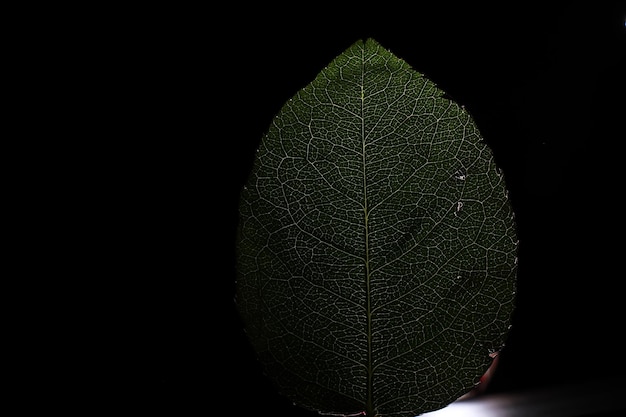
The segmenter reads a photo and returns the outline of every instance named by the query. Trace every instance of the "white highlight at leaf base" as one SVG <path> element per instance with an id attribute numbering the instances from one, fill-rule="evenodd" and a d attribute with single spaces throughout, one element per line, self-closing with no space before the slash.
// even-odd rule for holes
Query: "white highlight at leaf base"
<path id="1" fill-rule="evenodd" d="M 420 415 L 420 417 L 533 417 L 540 416 L 561 417 L 601 415 L 618 415 L 611 412 L 624 410 L 623 405 L 623 399 L 624 383 L 622 378 L 609 378 L 605 380 L 595 380 L 584 382 L 543 387 L 536 389 L 504 393 L 485 394 L 465 399 L 460 399 L 441 409 Z"/>
<path id="2" fill-rule="evenodd" d="M 476 399 L 471 400 L 459 400 L 454 402 L 442 409 L 423 414 L 419 417 L 503 417 L 502 410 L 504 404 L 494 404 L 493 401 L 483 401 Z"/>

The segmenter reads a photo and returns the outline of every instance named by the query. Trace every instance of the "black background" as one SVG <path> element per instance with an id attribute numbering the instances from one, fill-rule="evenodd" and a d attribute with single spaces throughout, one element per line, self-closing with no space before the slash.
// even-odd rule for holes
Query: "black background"
<path id="1" fill-rule="evenodd" d="M 114 375 L 105 392 L 112 401 L 122 398 L 134 399 L 139 410 L 172 411 L 173 415 L 231 415 L 314 416 L 279 395 L 263 374 L 247 342 L 233 302 L 235 287 L 235 241 L 238 195 L 251 167 L 255 148 L 282 104 L 355 41 L 371 37 L 436 83 L 473 116 L 505 177 L 516 218 L 520 243 L 517 302 L 512 329 L 489 392 L 504 392 L 626 375 L 623 343 L 624 315 L 623 190 L 622 144 L 626 138 L 624 96 L 625 15 L 618 2 L 499 2 L 487 5 L 410 2 L 400 4 L 384 3 L 341 10 L 338 4 L 267 6 L 216 6 L 212 9 L 138 14 L 131 23 L 143 22 L 122 49 L 122 64 L 114 66 L 127 85 L 133 86 L 119 105 L 130 111 L 134 123 L 120 147 L 125 150 L 123 185 L 120 190 L 125 235 L 119 237 L 119 254 L 131 263 L 121 271 L 119 307 L 110 306 L 111 312 L 124 311 L 119 324 L 111 325 L 106 375 Z"/>

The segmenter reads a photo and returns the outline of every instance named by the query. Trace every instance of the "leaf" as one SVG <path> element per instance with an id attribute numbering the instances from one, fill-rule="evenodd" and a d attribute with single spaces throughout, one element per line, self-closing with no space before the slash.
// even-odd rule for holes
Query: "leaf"
<path id="1" fill-rule="evenodd" d="M 247 184 L 241 192 L 238 243 L 236 302 L 252 344 L 265 371 L 281 392 L 302 407 L 330 414 L 407 417 L 442 408 L 472 388 L 491 363 L 490 355 L 504 345 L 514 304 L 517 243 L 513 213 L 509 203 L 504 180 L 471 117 L 425 77 L 371 39 L 352 44 L 281 108 L 260 144 Z"/>

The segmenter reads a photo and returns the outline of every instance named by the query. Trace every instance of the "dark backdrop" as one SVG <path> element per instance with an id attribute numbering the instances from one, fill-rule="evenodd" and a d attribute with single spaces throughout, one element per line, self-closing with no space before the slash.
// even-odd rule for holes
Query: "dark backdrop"
<path id="1" fill-rule="evenodd" d="M 500 392 L 626 375 L 621 337 L 624 329 L 624 220 L 622 148 L 625 121 L 624 90 L 625 15 L 617 2 L 544 2 L 534 5 L 524 2 L 500 2 L 493 6 L 456 5 L 382 4 L 341 11 L 337 5 L 223 6 L 168 14 L 165 9 L 135 36 L 127 58 L 139 68 L 133 76 L 141 99 L 128 106 L 138 108 L 141 122 L 134 133 L 130 162 L 132 172 L 125 188 L 132 226 L 131 238 L 120 239 L 134 262 L 125 285 L 128 314 L 114 344 L 116 379 L 110 386 L 112 398 L 132 398 L 152 410 L 179 410 L 172 415 L 231 415 L 314 416 L 276 393 L 270 381 L 266 380 L 247 342 L 233 302 L 235 283 L 234 253 L 238 195 L 250 169 L 256 146 L 283 103 L 314 78 L 323 67 L 354 42 L 370 36 L 432 80 L 472 114 L 505 176 L 518 227 L 519 247 L 518 295 L 512 330 L 489 391 Z"/>

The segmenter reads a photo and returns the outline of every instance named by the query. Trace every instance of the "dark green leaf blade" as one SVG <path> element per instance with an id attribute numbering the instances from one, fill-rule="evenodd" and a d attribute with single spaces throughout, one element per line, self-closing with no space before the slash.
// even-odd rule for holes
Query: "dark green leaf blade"
<path id="1" fill-rule="evenodd" d="M 517 240 L 514 221 L 503 178 L 470 116 L 427 79 L 371 39 L 351 46 L 283 106 L 261 143 L 249 179 L 241 194 L 238 245 L 237 305 L 259 359 L 282 393 L 303 407 L 329 413 L 348 414 L 365 412 L 370 416 L 412 416 L 443 407 L 471 389 L 490 363 L 489 354 L 504 345 L 514 304 Z"/>

